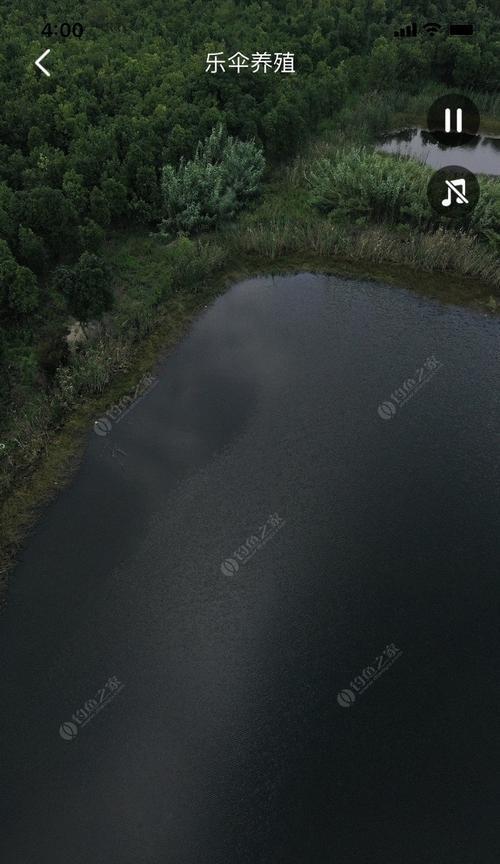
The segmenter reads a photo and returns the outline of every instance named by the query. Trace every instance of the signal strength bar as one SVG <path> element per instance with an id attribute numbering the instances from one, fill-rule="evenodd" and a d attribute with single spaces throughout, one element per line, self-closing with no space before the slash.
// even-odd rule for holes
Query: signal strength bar
<path id="1" fill-rule="evenodd" d="M 413 37 L 417 36 L 417 22 L 412 22 L 412 24 L 394 31 L 394 37 L 398 38 Z"/>

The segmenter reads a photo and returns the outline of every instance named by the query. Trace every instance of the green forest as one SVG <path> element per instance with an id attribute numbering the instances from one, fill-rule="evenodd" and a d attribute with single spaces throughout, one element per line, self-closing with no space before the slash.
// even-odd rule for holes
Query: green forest
<path id="1" fill-rule="evenodd" d="M 500 197 L 498 180 L 482 180 L 481 204 L 458 238 L 429 211 L 425 197 L 427 167 L 373 153 L 373 137 L 400 122 L 418 122 L 435 96 L 452 89 L 473 96 L 492 134 L 500 134 L 499 62 L 500 26 L 497 0 L 449 0 L 441 3 L 394 0 L 195 0 L 95 0 L 78 4 L 77 13 L 58 1 L 42 16 L 38 3 L 1 0 L 0 155 L 0 498 L 12 496 L 47 454 L 57 433 L 86 400 L 108 399 L 112 388 L 139 377 L 141 351 L 159 323 L 164 338 L 174 338 L 205 287 L 235 271 L 241 262 L 336 258 L 409 263 L 418 269 L 456 272 L 476 283 L 494 308 L 499 287 Z M 208 54 L 228 57 L 238 52 L 250 58 L 256 51 L 294 55 L 294 74 L 273 69 L 207 72 Z M 393 31 L 411 21 L 473 22 L 477 31 L 472 39 L 448 38 L 445 26 L 433 36 L 422 33 L 415 39 L 394 39 Z M 83 337 L 75 349 L 68 341 L 68 330 L 78 322 Z M 55 32 L 62 22 L 79 23 L 78 35 Z M 47 77 L 33 63 L 48 47 Z"/>

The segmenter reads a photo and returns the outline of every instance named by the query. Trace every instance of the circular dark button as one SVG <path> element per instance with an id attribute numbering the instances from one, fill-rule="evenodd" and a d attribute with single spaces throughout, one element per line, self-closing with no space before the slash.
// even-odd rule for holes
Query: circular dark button
<path id="1" fill-rule="evenodd" d="M 448 166 L 436 172 L 429 181 L 427 192 L 429 201 L 433 209 L 441 216 L 452 218 L 463 218 L 469 216 L 477 204 L 480 196 L 480 187 L 477 177 L 467 169 L 461 166 Z"/>
<path id="2" fill-rule="evenodd" d="M 460 94 L 453 93 L 436 99 L 428 111 L 428 130 L 436 141 L 444 147 L 462 146 L 477 135 L 480 127 L 480 113 L 472 100 Z"/>

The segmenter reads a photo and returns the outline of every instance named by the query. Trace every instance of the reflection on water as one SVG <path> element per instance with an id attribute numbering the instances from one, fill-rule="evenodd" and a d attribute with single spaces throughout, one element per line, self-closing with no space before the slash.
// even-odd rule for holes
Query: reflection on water
<path id="1" fill-rule="evenodd" d="M 459 164 L 476 173 L 500 176 L 500 138 L 494 138 L 482 136 L 471 136 L 467 143 L 457 147 L 450 148 L 436 142 L 431 133 L 421 128 L 410 128 L 396 132 L 392 132 L 383 137 L 377 145 L 377 151 L 411 156 L 436 168 L 440 168 L 451 164 Z"/>

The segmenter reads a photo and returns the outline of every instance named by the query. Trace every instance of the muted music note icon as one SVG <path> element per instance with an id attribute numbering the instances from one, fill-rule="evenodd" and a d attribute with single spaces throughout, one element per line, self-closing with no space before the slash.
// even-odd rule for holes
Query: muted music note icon
<path id="1" fill-rule="evenodd" d="M 448 188 L 448 197 L 442 200 L 442 207 L 450 207 L 452 203 L 452 193 L 455 193 L 455 204 L 468 204 L 469 202 L 465 195 L 466 189 L 466 180 L 462 178 L 451 181 L 446 180 L 446 185 Z"/>

